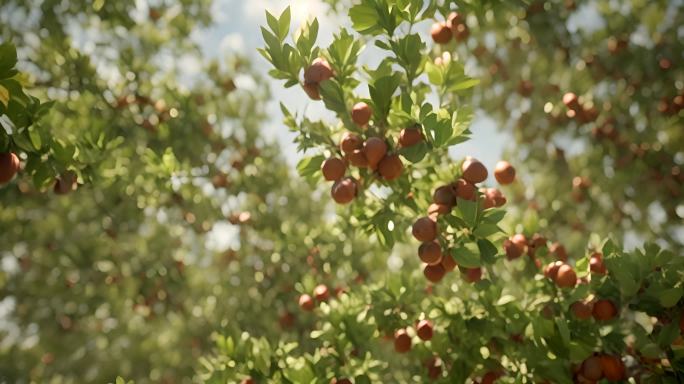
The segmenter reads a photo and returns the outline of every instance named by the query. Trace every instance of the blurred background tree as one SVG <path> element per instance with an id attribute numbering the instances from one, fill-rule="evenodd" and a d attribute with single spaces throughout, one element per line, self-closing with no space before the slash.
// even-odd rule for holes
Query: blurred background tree
<path id="1" fill-rule="evenodd" d="M 198 370 L 207 381 L 226 382 L 261 367 L 259 361 L 279 361 L 293 383 L 315 361 L 313 376 L 360 372 L 376 380 L 408 380 L 425 375 L 424 362 L 392 357 L 387 346 L 367 345 L 376 334 L 377 320 L 387 316 L 385 327 L 395 327 L 440 306 L 449 308 L 453 328 L 465 335 L 478 330 L 482 338 L 507 337 L 478 319 L 459 320 L 464 307 L 470 316 L 485 310 L 480 304 L 425 299 L 426 286 L 412 247 L 400 243 L 390 252 L 358 230 L 354 218 L 335 219 L 327 196 L 291 172 L 277 143 L 262 134 L 269 91 L 246 57 L 234 55 L 223 61 L 208 59 L 191 37 L 192 31 L 212 25 L 210 1 L 177 0 L 153 6 L 133 1 L 6 1 L 0 7 L 1 39 L 17 47 L 19 75 L 8 71 L 14 83 L 0 82 L 36 120 L 7 113 L 11 121 L 1 121 L 0 152 L 18 152 L 23 168 L 15 179 L 0 189 L 0 294 L 4 315 L 0 323 L 0 380 L 7 382 L 107 382 L 119 375 L 141 382 L 190 382 Z M 677 31 L 683 20 L 682 2 L 553 1 L 523 2 L 452 1 L 437 9 L 436 18 L 441 21 L 451 8 L 463 13 L 469 36 L 432 50 L 433 58 L 447 50 L 465 64 L 469 74 L 482 80 L 467 103 L 495 118 L 501 131 L 515 139 L 503 156 L 516 165 L 521 182 L 507 191 L 510 208 L 504 226 L 508 232 L 540 233 L 562 242 L 576 259 L 585 255 L 588 240 L 612 236 L 636 244 L 649 239 L 680 254 L 682 247 L 682 102 L 684 82 L 682 43 Z M 297 299 L 320 283 L 352 291 L 324 310 L 323 321 L 297 311 Z M 181 57 L 190 57 L 201 63 L 200 76 L 186 76 Z M 527 320 L 524 313 L 506 306 L 492 322 L 518 315 L 516 327 Z M 468 297 L 478 290 L 441 286 L 441 294 Z M 389 259 L 404 266 L 403 272 L 386 275 Z M 506 352 L 545 358 L 513 344 Z M 245 365 L 229 366 L 236 352 L 228 344 L 235 343 Z M 252 78 L 254 86 L 241 88 L 234 80 L 240 76 Z M 485 302 L 499 299 L 501 292 L 487 291 L 480 297 Z M 480 354 L 480 337 L 468 345 L 468 354 Z M 294 353 L 290 346 L 278 342 L 295 341 L 301 344 Z M 562 103 L 567 92 L 575 92 L 577 99 Z M 343 12 L 351 2 L 339 1 L 335 8 Z M 420 33 L 427 37 L 431 20 L 426 20 Z M 427 360 L 432 352 L 427 349 L 418 352 Z"/>

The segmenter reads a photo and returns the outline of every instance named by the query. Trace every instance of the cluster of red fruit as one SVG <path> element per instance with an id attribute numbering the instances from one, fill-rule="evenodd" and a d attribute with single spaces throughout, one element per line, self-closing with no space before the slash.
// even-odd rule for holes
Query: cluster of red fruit
<path id="1" fill-rule="evenodd" d="M 313 297 L 308 294 L 302 294 L 299 298 L 298 302 L 301 309 L 305 311 L 312 311 L 315 307 L 315 302 L 323 302 L 328 300 L 330 296 L 328 287 L 323 284 L 318 284 L 314 289 L 313 293 Z"/>
<path id="2" fill-rule="evenodd" d="M 452 38 L 458 41 L 463 41 L 469 37 L 469 30 L 462 15 L 456 12 L 452 12 L 447 17 L 446 21 L 434 23 L 431 29 L 431 35 L 434 42 L 440 44 L 448 44 Z"/>
<path id="3" fill-rule="evenodd" d="M 398 154 L 390 152 L 389 147 L 385 139 L 378 137 L 368 137 L 365 141 L 357 134 L 350 132 L 345 132 L 340 142 L 340 149 L 344 158 L 330 157 L 322 163 L 321 170 L 325 180 L 334 181 L 331 191 L 332 198 L 339 204 L 346 204 L 352 201 L 358 192 L 358 181 L 352 177 L 345 177 L 348 164 L 361 168 L 365 168 L 375 171 L 378 177 L 386 181 L 392 181 L 401 176 L 404 166 Z M 398 148 L 412 146 L 424 140 L 420 127 L 403 128 L 399 135 L 397 143 Z M 366 103 L 360 102 L 355 105 L 352 111 L 352 120 L 360 126 L 364 126 L 369 122 L 372 111 Z"/>
<path id="4" fill-rule="evenodd" d="M 610 381 L 621 381 L 625 379 L 626 371 L 625 366 L 620 357 L 607 354 L 600 354 L 596 353 L 586 359 L 579 365 L 574 368 L 574 380 L 578 383 L 594 383 L 602 379 Z"/>
<path id="5" fill-rule="evenodd" d="M 568 109 L 566 112 L 566 116 L 569 118 L 575 118 L 581 123 L 588 123 L 596 120 L 599 114 L 597 108 L 594 106 L 587 107 L 584 102 L 583 104 L 576 94 L 571 92 L 568 92 L 563 95 L 562 101 Z"/>
<path id="6" fill-rule="evenodd" d="M 437 217 L 440 215 L 449 213 L 456 204 L 458 199 L 477 201 L 477 190 L 475 185 L 487 179 L 488 171 L 480 161 L 468 156 L 462 164 L 462 176 L 451 184 L 440 186 L 434 191 L 432 204 L 428 208 L 428 216 L 419 218 L 412 226 L 412 235 L 423 244 L 419 245 L 418 254 L 422 262 L 426 263 L 424 274 L 429 281 L 436 283 L 442 279 L 447 272 L 454 270 L 457 265 L 448 252 L 443 253 L 438 237 Z M 507 200 L 497 188 L 481 188 L 480 193 L 480 203 L 484 209 L 503 206 Z M 500 184 L 504 185 L 511 184 L 515 179 L 515 170 L 507 161 L 499 161 L 495 169 L 495 177 Z M 458 266 L 465 280 L 469 282 L 476 282 L 480 280 L 482 275 L 482 268 L 467 268 Z"/>

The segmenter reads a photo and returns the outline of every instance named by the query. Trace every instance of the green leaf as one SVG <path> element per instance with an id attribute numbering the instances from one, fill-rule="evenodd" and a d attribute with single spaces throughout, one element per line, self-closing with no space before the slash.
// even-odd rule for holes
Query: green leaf
<path id="1" fill-rule="evenodd" d="M 582 361 L 588 357 L 593 353 L 593 347 L 585 344 L 585 343 L 575 340 L 573 340 L 568 343 L 569 350 L 570 360 L 574 362 L 578 362 Z"/>
<path id="2" fill-rule="evenodd" d="M 433 140 L 435 147 L 440 147 L 444 146 L 451 137 L 453 130 L 449 119 L 439 119 L 437 115 L 431 112 L 425 119 L 423 123 Z"/>
<path id="3" fill-rule="evenodd" d="M 40 150 L 42 146 L 42 142 L 40 134 L 38 130 L 35 125 L 31 125 L 33 126 L 28 127 L 27 131 L 28 131 L 29 138 L 34 148 L 39 151 Z"/>
<path id="4" fill-rule="evenodd" d="M 278 32 L 278 36 L 282 42 L 287 36 L 289 32 L 291 20 L 291 11 L 289 5 L 281 14 L 278 23 L 278 28 L 273 30 Z"/>
<path id="5" fill-rule="evenodd" d="M 4 79 L 9 77 L 10 72 L 15 66 L 17 62 L 17 54 L 16 49 L 14 45 L 10 43 L 4 43 L 0 45 L 0 79 Z"/>
<path id="6" fill-rule="evenodd" d="M 675 306 L 682 297 L 683 291 L 681 287 L 672 288 L 661 291 L 659 295 L 659 299 L 660 303 L 663 307 L 668 308 Z"/>
<path id="7" fill-rule="evenodd" d="M 319 84 L 319 91 L 322 99 L 327 109 L 337 112 L 339 117 L 348 118 L 348 112 L 345 102 L 344 93 L 339 83 L 336 80 L 332 79 L 324 81 Z"/>
<path id="8" fill-rule="evenodd" d="M 298 172 L 301 177 L 307 178 L 311 176 L 315 173 L 319 171 L 322 163 L 324 161 L 324 157 L 321 155 L 316 155 L 318 156 L 306 157 L 299 161 L 296 167 Z"/>
<path id="9" fill-rule="evenodd" d="M 418 163 L 424 158 L 427 153 L 429 148 L 425 142 L 420 142 L 420 143 L 407 147 L 403 147 L 398 151 L 400 155 L 407 159 L 409 161 L 413 163 Z"/>
<path id="10" fill-rule="evenodd" d="M 0 87 L 0 101 L 6 108 L 8 105 L 10 97 L 9 90 L 3 86 L 1 84 Z"/>
<path id="11" fill-rule="evenodd" d="M 484 239 L 479 239 L 477 242 L 478 249 L 480 253 L 483 262 L 488 264 L 492 264 L 496 262 L 496 256 L 498 252 L 496 247 L 491 241 Z"/>
<path id="12" fill-rule="evenodd" d="M 464 220 L 468 227 L 473 228 L 476 226 L 477 222 L 478 206 L 477 202 L 475 202 L 468 200 L 464 200 L 458 197 L 457 202 L 457 210 L 460 214 L 459 216 Z"/>
<path id="13" fill-rule="evenodd" d="M 481 261 L 479 253 L 470 249 L 469 247 L 464 245 L 464 246 L 457 248 L 451 248 L 451 254 L 459 265 L 468 268 L 475 268 L 481 266 Z"/>
<path id="14" fill-rule="evenodd" d="M 369 84 L 369 92 L 375 108 L 374 111 L 374 115 L 377 121 L 385 121 L 390 109 L 392 96 L 397 89 L 401 81 L 400 77 L 395 72 L 392 75 L 384 76 L 377 79 L 371 84 Z"/>
<path id="15" fill-rule="evenodd" d="M 570 341 L 570 331 L 568 327 L 567 322 L 566 320 L 560 317 L 555 317 L 555 320 L 556 326 L 560 334 L 564 344 L 569 347 Z"/>

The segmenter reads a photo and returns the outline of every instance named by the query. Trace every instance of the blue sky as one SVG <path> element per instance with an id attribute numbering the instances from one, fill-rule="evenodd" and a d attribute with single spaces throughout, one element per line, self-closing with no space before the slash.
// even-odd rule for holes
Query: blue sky
<path id="1" fill-rule="evenodd" d="M 310 18 L 317 17 L 321 25 L 318 42 L 320 46 L 326 47 L 332 39 L 332 33 L 342 26 L 349 27 L 348 19 L 342 15 L 330 17 L 327 6 L 320 0 L 215 0 L 213 11 L 215 23 L 211 28 L 198 33 L 193 37 L 198 40 L 208 54 L 221 56 L 234 52 L 240 52 L 253 60 L 256 68 L 266 79 L 270 64 L 256 52 L 256 48 L 263 46 L 259 25 L 265 24 L 265 11 L 278 14 L 289 5 L 292 9 L 293 21 L 293 30 Z M 265 135 L 276 137 L 282 147 L 289 164 L 294 165 L 302 156 L 292 143 L 293 135 L 282 125 L 282 115 L 277 105 L 281 100 L 292 110 L 306 114 L 310 117 L 319 117 L 335 123 L 334 116 L 323 109 L 322 103 L 309 100 L 299 86 L 284 90 L 282 82 L 269 79 L 269 83 L 273 96 L 267 105 L 269 120 L 264 128 Z M 473 136 L 471 140 L 452 149 L 452 154 L 457 160 L 469 154 L 483 161 L 488 168 L 492 169 L 501 155 L 506 136 L 497 130 L 493 120 L 480 115 L 472 125 Z M 379 52 L 373 50 L 373 46 L 362 53 L 361 63 L 371 64 L 379 61 Z M 422 23 L 426 39 L 430 27 L 429 23 Z M 367 92 L 363 86 L 359 93 Z"/>

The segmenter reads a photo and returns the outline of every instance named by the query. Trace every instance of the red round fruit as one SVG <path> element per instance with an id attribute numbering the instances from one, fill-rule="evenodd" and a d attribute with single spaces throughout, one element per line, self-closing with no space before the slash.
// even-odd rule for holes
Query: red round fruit
<path id="1" fill-rule="evenodd" d="M 251 378 L 246 378 L 241 381 L 240 383 L 243 384 L 255 384 L 255 381 L 250 377 Z"/>
<path id="2" fill-rule="evenodd" d="M 479 161 L 471 157 L 467 157 L 462 165 L 463 179 L 472 184 L 476 184 L 485 181 L 488 175 L 488 172 L 485 166 Z"/>
<path id="3" fill-rule="evenodd" d="M 503 245 L 506 256 L 508 260 L 513 260 L 519 258 L 525 252 L 526 242 L 525 236 L 521 234 L 517 234 L 509 239 L 505 240 Z"/>
<path id="4" fill-rule="evenodd" d="M 429 242 L 435 240 L 437 236 L 437 227 L 436 222 L 428 217 L 419 218 L 413 225 L 412 230 L 413 235 L 419 242 Z"/>
<path id="5" fill-rule="evenodd" d="M 625 365 L 619 357 L 610 355 L 602 355 L 600 358 L 602 371 L 605 378 L 610 381 L 622 381 L 625 377 Z"/>
<path id="6" fill-rule="evenodd" d="M 439 243 L 435 241 L 431 241 L 420 244 L 418 251 L 419 257 L 424 263 L 431 265 L 440 264 L 442 257 L 441 247 Z"/>
<path id="7" fill-rule="evenodd" d="M 365 155 L 361 149 L 357 149 L 346 155 L 346 159 L 354 166 L 355 166 L 359 168 L 367 168 L 368 166 L 368 161 L 365 156 Z"/>
<path id="8" fill-rule="evenodd" d="M 303 84 L 302 86 L 306 94 L 313 100 L 319 100 L 321 99 L 319 89 L 319 87 L 317 83 L 313 83 L 309 84 Z"/>
<path id="9" fill-rule="evenodd" d="M 395 332 L 394 337 L 394 348 L 396 352 L 401 353 L 405 353 L 411 350 L 411 338 L 407 333 L 405 329 L 400 329 Z"/>
<path id="10" fill-rule="evenodd" d="M 55 194 L 61 195 L 65 195 L 71 192 L 76 189 L 76 184 L 77 178 L 75 172 L 67 171 L 58 177 L 55 182 L 53 190 Z"/>
<path id="11" fill-rule="evenodd" d="M 9 152 L 7 153 L 0 153 L 0 184 L 5 184 L 12 180 L 20 168 L 20 161 L 18 157 L 15 153 Z"/>
<path id="12" fill-rule="evenodd" d="M 422 132 L 420 128 L 403 128 L 400 133 L 398 142 L 401 147 L 409 147 L 419 143 L 423 140 L 423 136 Z"/>
<path id="13" fill-rule="evenodd" d="M 332 380 L 331 378 L 330 384 L 352 384 L 350 380 L 346 378 L 336 379 L 338 378 L 333 378 Z"/>
<path id="14" fill-rule="evenodd" d="M 442 280 L 446 273 L 444 268 L 440 263 L 435 265 L 426 265 L 424 269 L 424 275 L 427 279 L 429 281 L 433 283 L 437 283 Z"/>
<path id="15" fill-rule="evenodd" d="M 363 146 L 363 152 L 366 158 L 371 169 L 375 169 L 380 161 L 385 157 L 388 148 L 387 145 L 383 139 L 376 137 L 372 137 L 367 139 Z"/>
<path id="16" fill-rule="evenodd" d="M 313 298 L 310 295 L 306 294 L 302 294 L 299 299 L 299 304 L 300 308 L 306 311 L 311 311 L 314 309 L 315 305 Z"/>
<path id="17" fill-rule="evenodd" d="M 326 180 L 331 181 L 336 181 L 342 178 L 346 171 L 346 166 L 343 160 L 334 157 L 326 159 L 322 164 L 321 169 L 323 175 Z"/>
<path id="18" fill-rule="evenodd" d="M 459 267 L 460 271 L 461 269 L 462 276 L 464 280 L 470 283 L 474 283 L 480 281 L 482 277 L 482 268 L 479 267 L 475 268 L 471 268 Z"/>
<path id="19" fill-rule="evenodd" d="M 305 70 L 304 75 L 304 80 L 305 84 L 317 84 L 321 82 L 329 79 L 333 77 L 334 75 L 332 68 L 325 58 L 316 58 L 309 67 Z"/>
<path id="20" fill-rule="evenodd" d="M 445 271 L 445 272 L 449 272 L 454 270 L 457 266 L 457 264 L 453 258 L 449 253 L 445 253 L 442 258 L 441 264 Z"/>
<path id="21" fill-rule="evenodd" d="M 450 212 L 452 207 L 447 205 L 432 203 L 428 208 L 428 216 L 434 221 L 436 221 L 438 216 L 444 214 L 446 214 Z"/>
<path id="22" fill-rule="evenodd" d="M 386 156 L 379 162 L 378 167 L 378 171 L 383 178 L 388 181 L 394 180 L 400 177 L 402 173 L 404 167 L 400 157 L 396 154 Z"/>
<path id="23" fill-rule="evenodd" d="M 565 262 L 567 261 L 567 252 L 564 246 L 557 242 L 551 244 L 549 248 L 549 252 L 555 255 L 558 260 Z"/>
<path id="24" fill-rule="evenodd" d="M 472 184 L 463 179 L 458 179 L 452 185 L 452 189 L 454 194 L 459 198 L 465 200 L 476 201 L 476 187 Z"/>
<path id="25" fill-rule="evenodd" d="M 599 356 L 590 356 L 582 362 L 581 369 L 581 373 L 584 378 L 595 381 L 600 380 L 603 376 L 603 372 L 602 368 L 601 359 Z"/>
<path id="26" fill-rule="evenodd" d="M 349 203 L 353 200 L 357 193 L 357 186 L 356 181 L 352 178 L 349 177 L 336 181 L 333 185 L 331 189 L 331 195 L 334 200 L 339 204 L 345 204 Z"/>
<path id="27" fill-rule="evenodd" d="M 433 327 L 432 323 L 428 320 L 425 319 L 420 321 L 419 322 L 416 328 L 416 332 L 418 336 L 421 340 L 426 341 L 431 340 L 433 336 Z"/>
<path id="28" fill-rule="evenodd" d="M 316 300 L 320 302 L 325 301 L 329 298 L 329 291 L 327 286 L 323 284 L 318 284 L 314 289 L 314 296 Z"/>
<path id="29" fill-rule="evenodd" d="M 285 312 L 280 315 L 279 319 L 279 323 L 282 328 L 286 329 L 290 328 L 294 325 L 295 321 L 295 317 L 292 313 L 288 312 Z"/>
<path id="30" fill-rule="evenodd" d="M 558 287 L 565 288 L 570 288 L 575 286 L 577 282 L 577 276 L 574 270 L 571 265 L 566 264 L 562 264 L 558 269 L 557 274 L 555 279 L 554 279 Z"/>
<path id="31" fill-rule="evenodd" d="M 450 27 L 444 22 L 437 22 L 432 25 L 431 31 L 431 35 L 434 42 L 438 44 L 447 44 L 451 40 L 452 36 L 452 32 Z"/>
<path id="32" fill-rule="evenodd" d="M 563 94 L 562 102 L 569 108 L 574 110 L 578 108 L 579 106 L 577 94 L 570 92 Z"/>
<path id="33" fill-rule="evenodd" d="M 505 197 L 500 190 L 493 188 L 487 188 L 485 189 L 481 189 L 482 194 L 483 194 L 482 198 L 482 202 L 484 209 L 487 209 L 495 207 L 500 207 L 504 205 L 507 201 Z"/>
<path id="34" fill-rule="evenodd" d="M 354 105 L 352 109 L 351 116 L 353 122 L 360 126 L 365 126 L 369 122 L 372 115 L 372 111 L 370 107 L 367 103 L 363 102 L 359 102 Z"/>
<path id="35" fill-rule="evenodd" d="M 592 313 L 595 320 L 600 321 L 607 321 L 613 319 L 617 314 L 617 309 L 615 305 L 611 300 L 605 299 L 600 299 L 595 302 L 593 308 Z"/>
<path id="36" fill-rule="evenodd" d="M 593 253 L 590 259 L 590 268 L 591 272 L 598 274 L 606 274 L 607 270 L 604 263 L 603 264 L 602 255 L 600 252 L 596 252 L 594 253 Z"/>
<path id="37" fill-rule="evenodd" d="M 550 263 L 545 267 L 544 271 L 544 275 L 548 278 L 552 280 L 555 280 L 557 276 L 560 266 L 564 265 L 564 263 L 560 261 Z"/>
<path id="38" fill-rule="evenodd" d="M 581 320 L 586 320 L 592 317 L 593 307 L 591 303 L 583 301 L 577 301 L 570 305 L 570 309 L 575 317 Z"/>
<path id="39" fill-rule="evenodd" d="M 451 206 L 456 205 L 456 197 L 453 192 L 450 186 L 445 185 L 439 187 L 434 191 L 432 200 L 436 204 Z"/>
<path id="40" fill-rule="evenodd" d="M 463 17 L 460 13 L 456 12 L 452 12 L 448 15 L 447 20 L 447 25 L 448 25 L 452 28 L 453 28 L 457 25 L 465 23 Z"/>
<path id="41" fill-rule="evenodd" d="M 496 164 L 494 174 L 496 179 L 499 184 L 504 185 L 512 184 L 514 180 L 515 182 L 516 173 L 515 169 L 509 162 L 505 161 L 500 161 Z"/>
<path id="42" fill-rule="evenodd" d="M 363 142 L 361 138 L 357 135 L 351 132 L 345 132 L 342 137 L 340 144 L 340 149 L 346 154 L 351 154 L 354 150 L 358 150 L 362 148 Z"/>

